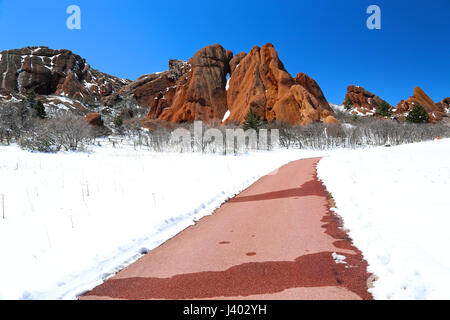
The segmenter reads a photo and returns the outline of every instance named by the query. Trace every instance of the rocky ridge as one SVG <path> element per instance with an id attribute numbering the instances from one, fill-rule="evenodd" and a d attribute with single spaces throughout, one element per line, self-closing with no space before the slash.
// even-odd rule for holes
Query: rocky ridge
<path id="1" fill-rule="evenodd" d="M 331 123 L 337 122 L 320 88 L 315 81 L 303 73 L 294 78 L 286 71 L 273 45 L 267 44 L 260 48 L 256 46 L 247 54 L 243 52 L 236 55 L 217 44 L 200 49 L 188 62 L 174 59 L 169 61 L 169 71 L 144 75 L 133 81 L 121 79 L 102 73 L 90 67 L 84 59 L 68 50 L 53 50 L 46 47 L 30 47 L 0 52 L 0 99 L 18 101 L 31 90 L 40 96 L 47 108 L 71 110 L 83 114 L 95 111 L 106 114 L 124 101 L 130 101 L 149 110 L 145 122 L 162 121 L 176 123 L 191 122 L 197 120 L 221 123 L 226 113 L 231 114 L 226 123 L 242 124 L 250 107 L 264 120 L 269 122 L 282 121 L 292 124 L 304 124 L 320 121 Z M 119 114 L 125 110 L 115 110 L 115 114 Z M 92 105 L 98 106 L 94 111 Z"/>
<path id="2" fill-rule="evenodd" d="M 347 88 L 347 93 L 344 100 L 343 104 L 346 110 L 352 114 L 356 115 L 365 116 L 371 116 L 376 115 L 378 107 L 384 102 L 389 105 L 391 110 L 394 108 L 384 100 L 360 86 L 349 85 Z"/>

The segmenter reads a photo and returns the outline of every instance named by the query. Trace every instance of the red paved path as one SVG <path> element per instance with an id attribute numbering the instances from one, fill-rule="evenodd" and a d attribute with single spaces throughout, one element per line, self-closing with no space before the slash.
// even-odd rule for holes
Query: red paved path
<path id="1" fill-rule="evenodd" d="M 81 299 L 372 299 L 367 290 L 367 280 L 366 263 L 357 249 L 353 247 L 347 235 L 338 228 L 341 221 L 329 211 L 329 200 L 325 189 L 316 176 L 316 165 L 320 159 L 308 159 L 293 162 L 281 168 L 274 174 L 265 176 L 249 188 L 217 209 L 213 215 L 204 218 L 194 226 L 188 228 L 93 290 L 85 294 Z M 333 252 L 345 256 L 347 264 L 335 263 Z"/>

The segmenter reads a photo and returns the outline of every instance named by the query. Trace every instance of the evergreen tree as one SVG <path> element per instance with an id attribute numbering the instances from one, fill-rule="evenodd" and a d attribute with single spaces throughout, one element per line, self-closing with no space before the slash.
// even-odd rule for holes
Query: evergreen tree
<path id="1" fill-rule="evenodd" d="M 245 122 L 243 124 L 243 129 L 246 131 L 250 129 L 255 129 L 253 130 L 259 131 L 259 130 L 263 123 L 259 116 L 256 115 L 251 107 L 250 108 L 245 118 Z"/>
<path id="2" fill-rule="evenodd" d="M 391 108 L 389 104 L 387 102 L 383 101 L 377 108 L 377 112 L 376 110 L 377 115 L 384 117 L 388 117 L 392 116 L 392 113 L 390 109 Z"/>
<path id="3" fill-rule="evenodd" d="M 424 107 L 420 105 L 417 105 L 413 107 L 413 108 L 409 113 L 406 119 L 406 121 L 413 123 L 428 123 L 430 120 L 429 116 Z"/>
<path id="4" fill-rule="evenodd" d="M 122 115 L 119 115 L 115 117 L 113 122 L 117 129 L 121 129 L 123 125 L 123 119 Z"/>
<path id="5" fill-rule="evenodd" d="M 43 105 L 42 101 L 38 100 L 35 104 L 34 108 L 38 117 L 42 119 L 46 118 L 47 116 L 44 105 Z"/>

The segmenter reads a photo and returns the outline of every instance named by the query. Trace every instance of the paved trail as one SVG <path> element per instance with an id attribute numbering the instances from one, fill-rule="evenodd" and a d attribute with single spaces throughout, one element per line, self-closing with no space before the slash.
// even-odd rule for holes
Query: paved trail
<path id="1" fill-rule="evenodd" d="M 329 211 L 329 200 L 326 190 L 316 177 L 316 165 L 320 159 L 308 159 L 289 163 L 273 174 L 265 176 L 249 188 L 223 205 L 212 215 L 204 218 L 195 225 L 188 228 L 93 290 L 85 294 L 81 299 L 311 299 L 372 299 L 367 290 L 367 265 L 359 251 L 354 247 L 346 234 L 339 228 L 341 220 Z M 337 263 L 334 253 L 345 257 L 345 263 Z"/>

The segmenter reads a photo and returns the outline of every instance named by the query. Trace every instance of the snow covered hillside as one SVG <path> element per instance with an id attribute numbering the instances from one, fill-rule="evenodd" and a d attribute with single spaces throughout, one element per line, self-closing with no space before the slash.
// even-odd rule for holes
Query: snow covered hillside
<path id="1" fill-rule="evenodd" d="M 107 146 L 94 148 L 92 153 L 31 154 L 11 145 L 0 149 L 0 299 L 73 299 L 84 291 L 93 288 L 111 275 L 187 227 L 195 220 L 211 213 L 226 200 L 249 186 L 258 179 L 292 160 L 323 155 L 325 152 L 297 151 L 260 152 L 239 156 L 227 156 L 192 154 L 162 154 L 125 147 L 118 149 Z"/>
<path id="2" fill-rule="evenodd" d="M 337 213 L 343 217 L 345 226 L 356 245 L 363 253 L 369 264 L 369 271 L 375 274 L 377 278 L 371 291 L 376 299 L 450 299 L 450 258 L 447 247 L 450 243 L 450 235 L 448 228 L 450 221 L 450 139 L 446 139 L 389 148 L 379 148 L 339 151 L 319 162 L 318 173 L 337 203 Z"/>

